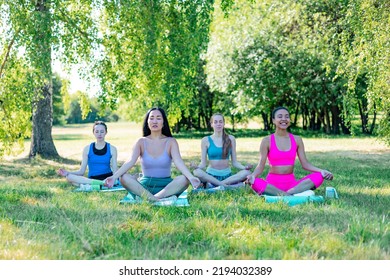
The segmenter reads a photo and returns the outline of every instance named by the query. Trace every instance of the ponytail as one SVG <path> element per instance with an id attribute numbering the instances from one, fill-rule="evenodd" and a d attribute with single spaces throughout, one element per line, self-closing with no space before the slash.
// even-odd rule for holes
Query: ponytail
<path id="1" fill-rule="evenodd" d="M 222 139 L 223 140 L 222 155 L 222 159 L 228 159 L 229 152 L 231 149 L 231 140 L 229 136 L 226 132 L 224 128 L 223 130 Z"/>

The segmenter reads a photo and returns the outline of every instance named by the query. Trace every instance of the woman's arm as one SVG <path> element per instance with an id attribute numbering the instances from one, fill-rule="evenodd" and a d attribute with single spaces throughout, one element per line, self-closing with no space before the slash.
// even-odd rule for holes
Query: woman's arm
<path id="1" fill-rule="evenodd" d="M 184 163 L 180 153 L 178 144 L 176 139 L 172 138 L 170 141 L 170 154 L 173 161 L 175 165 L 178 169 L 191 183 L 194 187 L 196 187 L 200 184 L 200 180 L 192 174 Z"/>
<path id="2" fill-rule="evenodd" d="M 207 137 L 203 137 L 201 141 L 201 162 L 196 166 L 194 167 L 197 168 L 202 169 L 206 168 L 207 164 L 207 153 L 209 142 L 208 144 L 208 139 Z"/>
<path id="3" fill-rule="evenodd" d="M 231 141 L 231 146 L 232 146 L 231 150 L 231 154 L 232 166 L 233 166 L 238 169 L 243 170 L 248 170 L 252 168 L 252 164 L 251 166 L 250 164 L 245 166 L 241 164 L 241 163 L 237 161 L 236 145 L 236 141 L 234 136 L 230 135 L 229 136 L 229 137 Z"/>
<path id="4" fill-rule="evenodd" d="M 251 176 L 254 178 L 255 178 L 261 175 L 264 170 L 267 157 L 269 150 L 269 137 L 264 137 L 260 145 L 259 154 L 259 161 L 257 165 L 252 174 L 247 177 Z"/>
<path id="5" fill-rule="evenodd" d="M 113 177 L 114 181 L 124 174 L 130 169 L 134 166 L 138 159 L 141 154 L 141 145 L 142 141 L 144 141 L 141 137 L 136 143 L 133 148 L 131 157 L 113 174 L 114 175 L 109 178 Z"/>
<path id="6" fill-rule="evenodd" d="M 110 163 L 112 172 L 114 173 L 116 172 L 118 168 L 117 163 L 117 151 L 116 147 L 115 147 L 111 145 L 111 158 Z"/>
<path id="7" fill-rule="evenodd" d="M 333 179 L 333 174 L 330 172 L 326 170 L 316 167 L 310 163 L 307 159 L 303 142 L 302 138 L 298 136 L 294 136 L 298 147 L 298 157 L 299 159 L 303 169 L 308 171 L 315 172 L 321 172 L 322 176 L 326 179 L 331 180 Z"/>
<path id="8" fill-rule="evenodd" d="M 89 145 L 88 145 L 84 147 L 82 157 L 82 161 L 79 170 L 75 171 L 68 171 L 64 169 L 61 168 L 56 172 L 60 175 L 66 177 L 70 174 L 81 176 L 84 176 L 86 169 L 88 161 Z"/>

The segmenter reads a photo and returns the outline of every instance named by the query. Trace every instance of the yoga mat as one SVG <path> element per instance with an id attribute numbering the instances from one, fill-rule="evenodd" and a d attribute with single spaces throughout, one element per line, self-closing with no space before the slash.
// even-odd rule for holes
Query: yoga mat
<path id="1" fill-rule="evenodd" d="M 264 195 L 260 196 L 263 197 L 267 203 L 275 203 L 282 202 L 288 204 L 289 206 L 293 206 L 297 205 L 311 202 L 316 203 L 320 203 L 324 202 L 324 200 L 323 196 L 316 195 L 310 196 L 275 196 Z"/>

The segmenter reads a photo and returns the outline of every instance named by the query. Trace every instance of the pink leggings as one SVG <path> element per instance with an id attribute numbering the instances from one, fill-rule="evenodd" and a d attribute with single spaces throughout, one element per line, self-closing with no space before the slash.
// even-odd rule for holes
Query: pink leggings
<path id="1" fill-rule="evenodd" d="M 252 186 L 252 189 L 259 194 L 261 194 L 265 191 L 267 184 L 273 185 L 275 187 L 285 192 L 293 188 L 301 182 L 307 179 L 311 179 L 316 189 L 322 184 L 324 180 L 320 172 L 316 172 L 308 175 L 298 181 L 295 178 L 294 174 L 277 174 L 269 173 L 266 178 L 266 180 L 260 178 L 256 178 Z"/>

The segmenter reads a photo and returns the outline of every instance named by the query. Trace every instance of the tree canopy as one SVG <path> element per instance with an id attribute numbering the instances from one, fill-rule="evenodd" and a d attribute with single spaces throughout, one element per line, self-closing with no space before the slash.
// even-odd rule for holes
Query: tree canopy
<path id="1" fill-rule="evenodd" d="M 32 138 L 30 155 L 57 155 L 51 138 L 53 95 L 52 60 L 59 60 L 69 69 L 74 65 L 83 62 L 80 72 L 85 78 L 97 78 L 102 86 L 98 98 L 102 106 L 126 109 L 130 119 L 139 120 L 150 106 L 162 106 L 167 111 L 170 122 L 179 130 L 181 126 L 198 129 L 209 126 L 208 120 L 213 111 L 224 112 L 233 122 L 242 121 L 255 116 L 261 117 L 265 129 L 270 129 L 270 112 L 275 105 L 290 106 L 294 126 L 301 120 L 304 129 L 321 130 L 327 133 L 353 133 L 352 116 L 359 116 L 362 133 L 373 134 L 379 118 L 378 134 L 390 144 L 390 80 L 390 31 L 390 3 L 385 0 L 301 0 L 297 1 L 277 0 L 223 0 L 219 1 L 139 0 L 106 1 L 102 0 L 39 0 L 35 1 L 23 0 L 8 1 L 0 0 L 0 119 L 0 155 L 17 149 L 12 145 L 28 137 Z M 54 78 L 54 91 L 58 90 L 58 78 Z M 62 92 L 67 93 L 65 83 Z M 57 95 L 54 102 L 60 102 Z"/>

